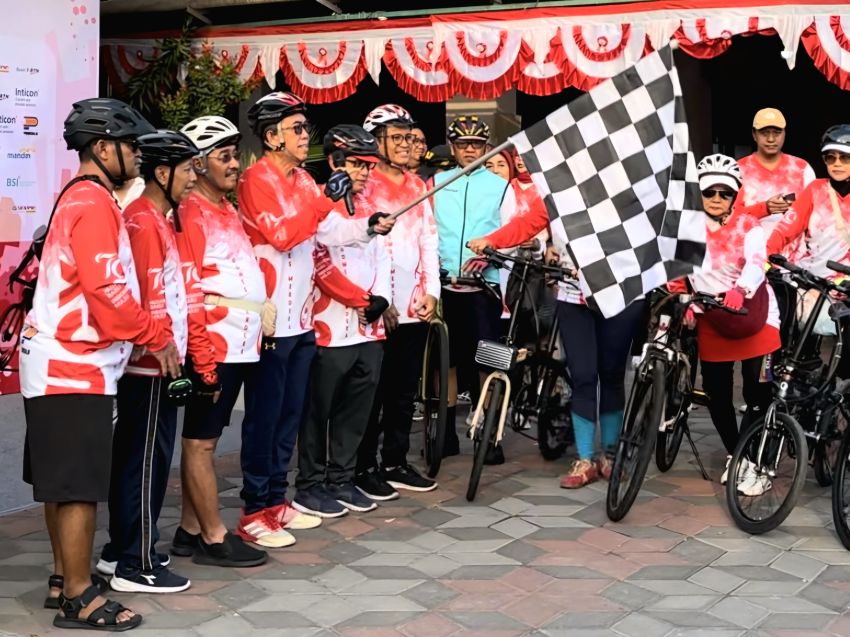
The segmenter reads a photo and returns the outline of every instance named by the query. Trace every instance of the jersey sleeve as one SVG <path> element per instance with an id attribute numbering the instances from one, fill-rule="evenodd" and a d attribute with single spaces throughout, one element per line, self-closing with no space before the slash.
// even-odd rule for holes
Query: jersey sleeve
<path id="1" fill-rule="evenodd" d="M 440 283 L 438 237 L 436 222 L 430 202 L 426 200 L 422 203 L 423 209 L 423 225 L 419 240 L 420 257 L 423 267 L 424 287 L 425 293 L 439 300 L 442 287 Z"/>
<path id="2" fill-rule="evenodd" d="M 315 271 L 314 280 L 315 284 L 324 294 L 348 307 L 359 308 L 369 306 L 368 298 L 369 292 L 351 282 L 332 262 L 327 247 L 317 242 L 314 253 Z"/>
<path id="3" fill-rule="evenodd" d="M 767 241 L 767 255 L 781 253 L 786 246 L 800 236 L 808 226 L 813 209 L 813 202 L 810 185 L 806 187 L 788 211 L 783 215 L 781 220 L 776 225 Z"/>
<path id="4" fill-rule="evenodd" d="M 766 239 L 764 229 L 760 226 L 755 226 L 746 233 L 744 240 L 744 256 L 745 262 L 741 274 L 737 280 L 736 285 L 751 294 L 764 282 L 765 278 L 764 264 L 766 260 Z"/>
<path id="5" fill-rule="evenodd" d="M 216 367 L 215 358 L 215 348 L 207 331 L 207 318 L 204 302 L 204 293 L 202 287 L 203 257 L 206 247 L 206 238 L 201 225 L 202 219 L 198 216 L 188 215 L 181 209 L 182 232 L 177 233 L 177 246 L 183 268 L 188 310 L 188 335 L 187 352 L 197 373 L 205 378 L 205 383 L 214 384 Z"/>
<path id="6" fill-rule="evenodd" d="M 134 298 L 127 284 L 126 275 L 118 257 L 119 250 L 118 237 L 120 230 L 116 217 L 112 213 L 99 215 L 97 207 L 91 206 L 75 220 L 70 231 L 69 243 L 76 262 L 80 284 L 91 314 L 96 321 L 104 337 L 116 341 L 129 341 L 146 347 L 151 351 L 159 351 L 166 347 L 170 340 L 169 334 Z"/>
<path id="7" fill-rule="evenodd" d="M 344 217 L 340 214 L 324 213 L 324 219 L 318 224 L 317 241 L 327 246 L 344 246 L 358 244 L 366 244 L 373 238 L 368 235 L 368 219 L 364 218 Z"/>
<path id="8" fill-rule="evenodd" d="M 320 211 L 315 205 L 307 206 L 294 212 L 284 211 L 279 198 L 273 187 L 260 176 L 256 176 L 249 173 L 240 180 L 237 193 L 241 214 L 244 222 L 256 230 L 269 245 L 282 252 L 286 252 L 308 239 L 316 233 Z"/>
<path id="9" fill-rule="evenodd" d="M 735 206 L 736 212 L 748 214 L 759 219 L 769 216 L 769 213 L 766 201 L 761 201 L 745 207 L 742 203 Z M 742 202 L 745 200 L 745 196 L 746 184 L 744 184 L 739 191 L 736 198 L 737 201 Z"/>
<path id="10" fill-rule="evenodd" d="M 515 217 L 506 224 L 486 237 L 497 250 L 517 246 L 533 238 L 543 230 L 548 228 L 549 222 L 548 215 L 545 206 L 534 206 L 526 213 Z"/>
<path id="11" fill-rule="evenodd" d="M 504 225 L 510 222 L 517 214 L 517 207 L 516 194 L 513 188 L 508 184 L 502 198 L 500 209 L 501 224 Z"/>

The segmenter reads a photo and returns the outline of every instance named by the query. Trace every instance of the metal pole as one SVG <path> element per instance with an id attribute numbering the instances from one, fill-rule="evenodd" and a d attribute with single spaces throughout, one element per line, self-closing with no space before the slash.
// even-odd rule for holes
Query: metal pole
<path id="1" fill-rule="evenodd" d="M 402 208 L 389 215 L 393 219 L 397 218 L 441 190 L 461 177 L 470 173 L 484 164 L 488 160 L 503 151 L 513 146 L 512 142 L 508 140 L 493 149 L 461 170 L 450 178 L 432 189 Z"/>

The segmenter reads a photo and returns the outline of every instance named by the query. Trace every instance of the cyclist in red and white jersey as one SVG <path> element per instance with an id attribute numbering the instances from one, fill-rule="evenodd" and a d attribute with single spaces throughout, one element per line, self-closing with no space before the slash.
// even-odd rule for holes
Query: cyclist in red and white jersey
<path id="1" fill-rule="evenodd" d="M 318 350 L 312 367 L 311 386 L 306 415 L 299 432 L 299 468 L 293 507 L 309 514 L 327 518 L 343 516 L 349 510 L 362 512 L 374 509 L 377 505 L 357 489 L 353 481 L 358 448 L 367 426 L 381 368 L 384 323 L 381 315 L 389 306 L 388 299 L 391 295 L 389 259 L 380 240 L 365 244 L 345 246 L 317 245 L 316 288 L 313 295 Z M 362 193 L 369 172 L 377 162 L 377 144 L 374 137 L 358 126 L 340 125 L 330 129 L 324 139 L 324 148 L 332 167 L 343 168 L 351 178 L 355 219 L 368 219 L 377 213 L 376 207 Z M 349 217 L 341 200 L 329 216 Z M 348 290 L 339 288 L 339 274 L 348 281 Z"/>
<path id="2" fill-rule="evenodd" d="M 138 347 L 118 385 L 118 419 L 115 427 L 109 505 L 109 541 L 104 547 L 97 568 L 100 573 L 113 576 L 112 587 L 125 592 L 171 593 L 185 590 L 190 584 L 188 579 L 171 572 L 166 566 L 168 555 L 158 555 L 154 548 L 159 536 L 156 525 L 166 492 L 177 426 L 177 406 L 169 397 L 169 381 L 164 379 L 156 359 Z M 185 359 L 188 337 L 186 293 L 172 218 L 179 201 L 193 188 L 196 179 L 191 160 L 200 151 L 182 132 L 160 130 L 139 138 L 145 187 L 141 195 L 124 209 L 123 214 L 129 237 L 140 287 L 142 305 L 173 337 L 181 356 Z"/>
<path id="3" fill-rule="evenodd" d="M 430 203 L 426 200 L 399 217 L 392 233 L 381 239 L 390 260 L 391 305 L 384 318 L 387 334 L 380 382 L 368 427 L 359 450 L 356 483 L 361 491 L 375 500 L 384 501 L 398 497 L 397 488 L 421 492 L 436 489 L 436 482 L 421 475 L 407 462 L 415 396 L 420 375 L 428 322 L 433 318 L 440 293 L 438 242 L 436 225 Z M 422 134 L 407 111 L 395 105 L 384 105 L 375 109 L 367 116 L 364 127 L 377 137 L 380 162 L 370 174 L 363 195 L 377 209 L 391 212 L 400 209 L 427 191 L 424 182 L 407 168 L 408 147 L 416 152 L 416 138 Z M 383 435 L 380 470 L 377 461 L 379 439 Z M 399 144 L 393 139 L 396 135 L 412 136 L 410 143 L 404 138 Z"/>
<path id="4" fill-rule="evenodd" d="M 240 537 L 227 531 L 220 514 L 214 460 L 217 442 L 230 417 L 242 386 L 258 359 L 266 293 L 262 273 L 237 211 L 226 198 L 237 186 L 239 168 L 238 145 L 240 138 L 239 130 L 227 119 L 215 115 L 194 119 L 181 129 L 202 152 L 193 160 L 198 179 L 195 188 L 180 204 L 178 214 L 182 230 L 178 235 L 178 248 L 184 264 L 188 306 L 190 377 L 197 388 L 186 409 L 183 428 L 181 474 L 183 493 L 181 520 L 172 544 L 172 553 L 192 557 L 195 563 L 231 567 L 255 566 L 265 562 L 268 554 L 245 544 Z M 282 529 L 275 541 L 292 544 L 295 540 Z"/>
<path id="5" fill-rule="evenodd" d="M 142 617 L 102 597 L 102 588 L 92 582 L 90 569 L 97 503 L 108 499 L 114 407 L 118 383 L 135 344 L 147 347 L 158 361 L 162 373 L 179 376 L 179 353 L 168 331 L 140 305 L 141 296 L 128 235 L 120 211 L 111 194 L 114 187 L 139 175 L 138 136 L 155 130 L 136 110 L 117 100 L 93 98 L 76 103 L 65 121 L 64 137 L 69 149 L 80 152 L 80 166 L 77 176 L 59 197 L 44 243 L 32 309 L 27 316 L 20 337 L 20 375 L 27 425 L 24 465 L 25 479 L 33 485 L 33 499 L 43 503 L 57 572 L 49 581 L 54 592 L 61 587 L 62 597 L 47 600 L 46 606 L 61 609 L 52 622 L 59 628 L 93 628 L 127 630 L 141 624 Z"/>
<path id="6" fill-rule="evenodd" d="M 244 539 L 265 541 L 257 535 L 281 526 L 288 529 L 307 529 L 320 525 L 320 519 L 292 508 L 286 498 L 288 486 L 287 475 L 302 415 L 316 343 L 313 327 L 313 257 L 317 239 L 329 246 L 369 243 L 369 219 L 328 214 L 334 204 L 320 190 L 311 176 L 301 165 L 307 159 L 311 124 L 306 118 L 306 105 L 298 96 L 284 92 L 274 92 L 258 100 L 249 110 L 248 119 L 255 133 L 264 143 L 264 156 L 246 170 L 240 182 L 238 192 L 243 223 L 264 275 L 267 294 L 276 305 L 278 318 L 275 333 L 264 339 L 257 373 L 246 382 L 241 458 L 243 481 L 241 496 L 245 505 L 238 531 Z M 350 178 L 344 170 L 332 173 L 330 186 L 340 193 L 350 187 Z M 381 233 L 394 223 L 388 221 L 381 224 Z"/>

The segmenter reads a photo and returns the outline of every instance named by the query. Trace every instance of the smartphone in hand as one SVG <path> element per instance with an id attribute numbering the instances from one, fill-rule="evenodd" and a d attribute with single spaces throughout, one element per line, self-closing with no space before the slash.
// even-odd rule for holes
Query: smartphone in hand
<path id="1" fill-rule="evenodd" d="M 786 194 L 782 197 L 788 204 L 793 203 L 796 199 L 796 194 L 794 193 L 788 193 L 790 194 Z"/>

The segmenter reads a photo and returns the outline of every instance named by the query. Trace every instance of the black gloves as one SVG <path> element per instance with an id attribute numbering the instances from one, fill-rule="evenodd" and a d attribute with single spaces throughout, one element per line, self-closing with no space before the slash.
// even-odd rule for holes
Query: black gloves
<path id="1" fill-rule="evenodd" d="M 347 172 L 339 170 L 332 173 L 325 186 L 324 191 L 325 195 L 335 202 L 343 198 L 347 193 L 351 191 L 352 185 L 351 179 Z"/>
<path id="2" fill-rule="evenodd" d="M 374 234 L 378 234 L 385 235 L 389 233 L 389 230 L 382 232 L 375 230 L 375 227 L 381 219 L 391 216 L 389 214 L 381 212 L 377 212 L 370 216 L 368 221 L 368 225 L 370 229 L 372 229 Z"/>
<path id="3" fill-rule="evenodd" d="M 389 303 L 387 299 L 381 296 L 370 295 L 370 302 L 364 311 L 364 315 L 368 323 L 371 323 L 377 320 L 389 307 Z"/>

